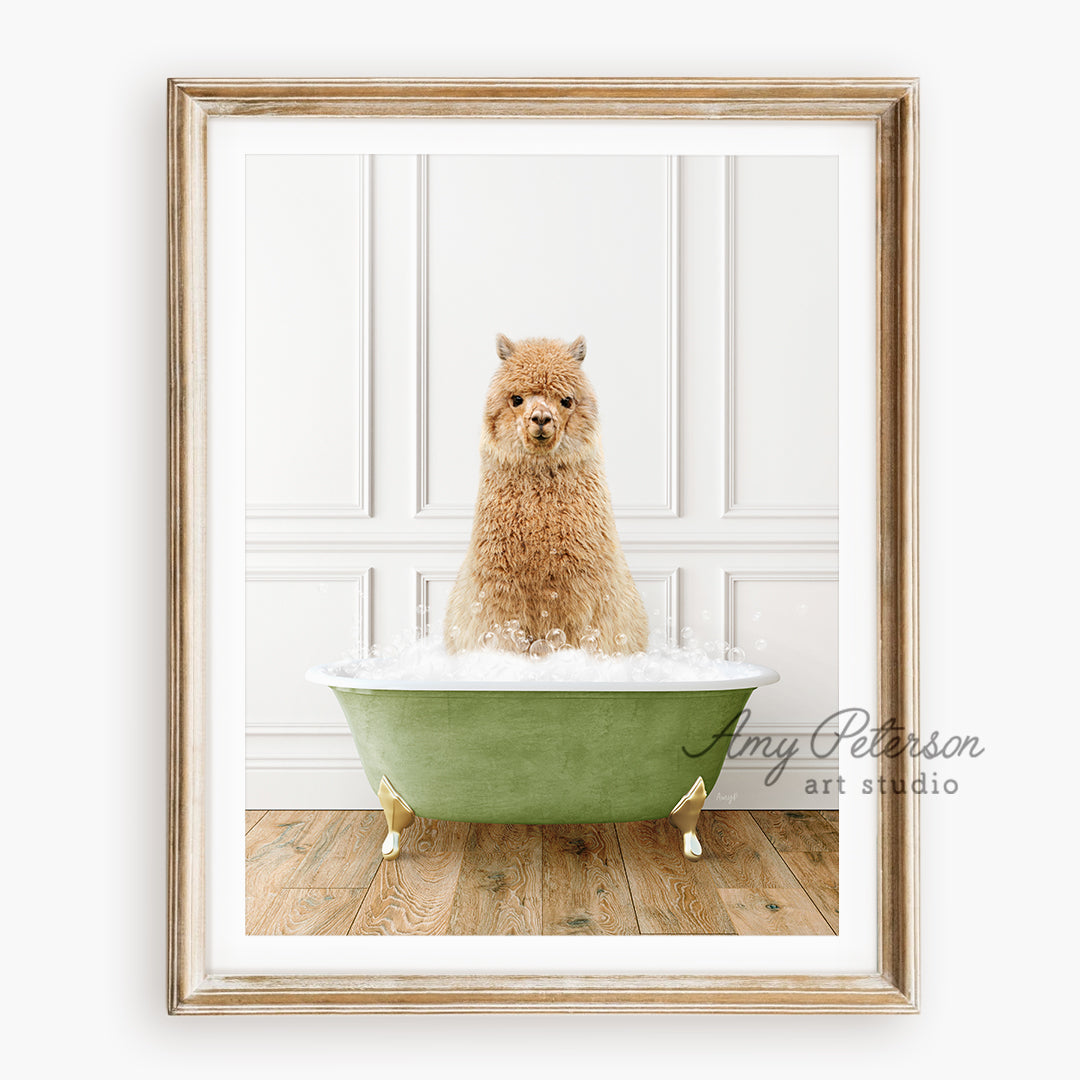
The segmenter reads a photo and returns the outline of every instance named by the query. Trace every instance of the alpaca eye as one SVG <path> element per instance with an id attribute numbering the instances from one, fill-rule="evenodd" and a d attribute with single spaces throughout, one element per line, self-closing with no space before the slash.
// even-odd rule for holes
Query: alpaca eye
<path id="1" fill-rule="evenodd" d="M 568 409 L 572 406 L 572 398 L 563 398 L 561 402 L 562 407 Z"/>
<path id="2" fill-rule="evenodd" d="M 516 407 L 521 405 L 523 402 L 523 398 L 518 395 L 513 395 L 511 398 L 512 405 Z"/>

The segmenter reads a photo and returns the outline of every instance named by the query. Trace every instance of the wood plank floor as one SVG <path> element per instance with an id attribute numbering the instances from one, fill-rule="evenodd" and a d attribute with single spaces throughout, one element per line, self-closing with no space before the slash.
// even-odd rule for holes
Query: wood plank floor
<path id="1" fill-rule="evenodd" d="M 396 861 L 383 862 L 380 849 L 386 830 L 381 811 L 247 811 L 247 933 L 263 935 L 357 935 L 362 934 L 483 935 L 661 934 L 830 935 L 839 931 L 839 825 L 836 811 L 704 811 L 697 827 L 704 855 L 696 864 L 682 858 L 680 837 L 667 820 L 575 826 L 481 825 L 417 819 L 402 835 L 402 853 Z"/>

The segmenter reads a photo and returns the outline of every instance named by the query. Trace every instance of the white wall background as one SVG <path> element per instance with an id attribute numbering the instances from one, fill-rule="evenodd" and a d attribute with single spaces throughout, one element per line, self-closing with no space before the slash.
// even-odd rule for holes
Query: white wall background
<path id="1" fill-rule="evenodd" d="M 674 1060 L 703 1070 L 808 1077 L 936 1077 L 988 1068 L 1050 1072 L 1049 1057 L 1070 1051 L 1072 992 L 1067 845 L 1059 835 L 1075 782 L 1070 740 L 1074 693 L 1055 672 L 1070 672 L 1075 652 L 1076 565 L 1070 500 L 1061 496 L 1074 459 L 1077 370 L 1073 312 L 1077 287 L 1070 106 L 1071 41 L 1057 5 L 1038 0 L 1021 8 L 780 2 L 766 9 L 698 3 L 612 8 L 574 0 L 513 18 L 506 4 L 375 6 L 193 3 L 183 9 L 119 3 L 14 8 L 5 21 L 4 313 L 5 637 L 6 804 L 13 839 L 7 855 L 5 983 L 9 1055 L 28 1076 L 65 1077 L 88 1065 L 109 1077 L 277 1077 L 387 1065 L 416 1074 L 445 1074 L 448 1062 L 506 1061 L 522 1076 L 595 1072 L 616 1062 L 625 1075 L 655 1076 Z M 164 1011 L 165 795 L 165 230 L 164 79 L 170 75 L 316 75 L 424 75 L 917 75 L 922 77 L 922 696 L 925 728 L 978 733 L 989 748 L 981 761 L 955 766 L 960 793 L 923 801 L 923 1013 L 917 1017 L 426 1017 L 167 1018 Z M 1049 676 L 1042 684 L 1013 674 L 1025 659 Z"/>
<path id="2" fill-rule="evenodd" d="M 729 642 L 781 673 L 782 683 L 756 691 L 746 732 L 802 748 L 775 783 L 765 783 L 776 761 L 762 754 L 732 754 L 705 805 L 744 808 L 835 808 L 837 761 L 812 755 L 811 736 L 838 708 L 838 162 L 834 156 L 365 155 L 359 142 L 330 153 L 257 153 L 245 158 L 244 230 L 228 234 L 244 245 L 247 523 L 246 804 L 249 808 L 378 808 L 339 707 L 327 689 L 304 681 L 305 669 L 413 632 L 441 638 L 447 595 L 466 551 L 478 482 L 480 416 L 496 360 L 493 335 L 588 337 L 586 367 L 599 395 L 607 474 L 622 543 L 654 631 L 670 642 Z"/>

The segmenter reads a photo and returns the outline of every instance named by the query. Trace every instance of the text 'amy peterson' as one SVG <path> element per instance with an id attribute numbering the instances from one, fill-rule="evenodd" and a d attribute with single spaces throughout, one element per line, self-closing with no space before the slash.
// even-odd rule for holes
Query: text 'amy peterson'
<path id="1" fill-rule="evenodd" d="M 915 759 L 950 759 L 962 756 L 978 757 L 985 751 L 976 736 L 951 736 L 944 738 L 936 729 L 923 741 L 915 732 L 906 732 L 892 717 L 880 726 L 870 727 L 870 712 L 861 708 L 839 710 L 822 720 L 810 737 L 810 753 L 818 759 L 836 757 L 844 745 L 852 758 L 898 757 L 906 754 Z M 787 764 L 801 752 L 800 737 L 746 734 L 743 729 L 750 718 L 750 709 L 745 710 L 714 734 L 711 744 L 694 752 L 682 746 L 682 752 L 692 758 L 703 756 L 721 739 L 730 738 L 727 758 L 733 759 L 757 757 L 776 760 L 765 779 L 765 786 L 773 785 L 782 775 Z"/>

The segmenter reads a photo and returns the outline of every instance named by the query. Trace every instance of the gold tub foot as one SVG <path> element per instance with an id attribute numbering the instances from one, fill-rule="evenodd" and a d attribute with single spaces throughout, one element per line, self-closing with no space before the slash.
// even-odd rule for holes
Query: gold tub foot
<path id="1" fill-rule="evenodd" d="M 682 798 L 669 815 L 669 821 L 682 833 L 684 856 L 692 862 L 701 859 L 702 847 L 695 830 L 706 795 L 706 790 L 703 780 L 700 776 L 688 793 Z"/>
<path id="2" fill-rule="evenodd" d="M 382 776 L 378 791 L 378 797 L 386 819 L 388 834 L 382 846 L 382 854 L 385 860 L 392 860 L 397 858 L 400 852 L 400 833 L 414 821 L 416 815 L 395 790 L 386 777 Z"/>

